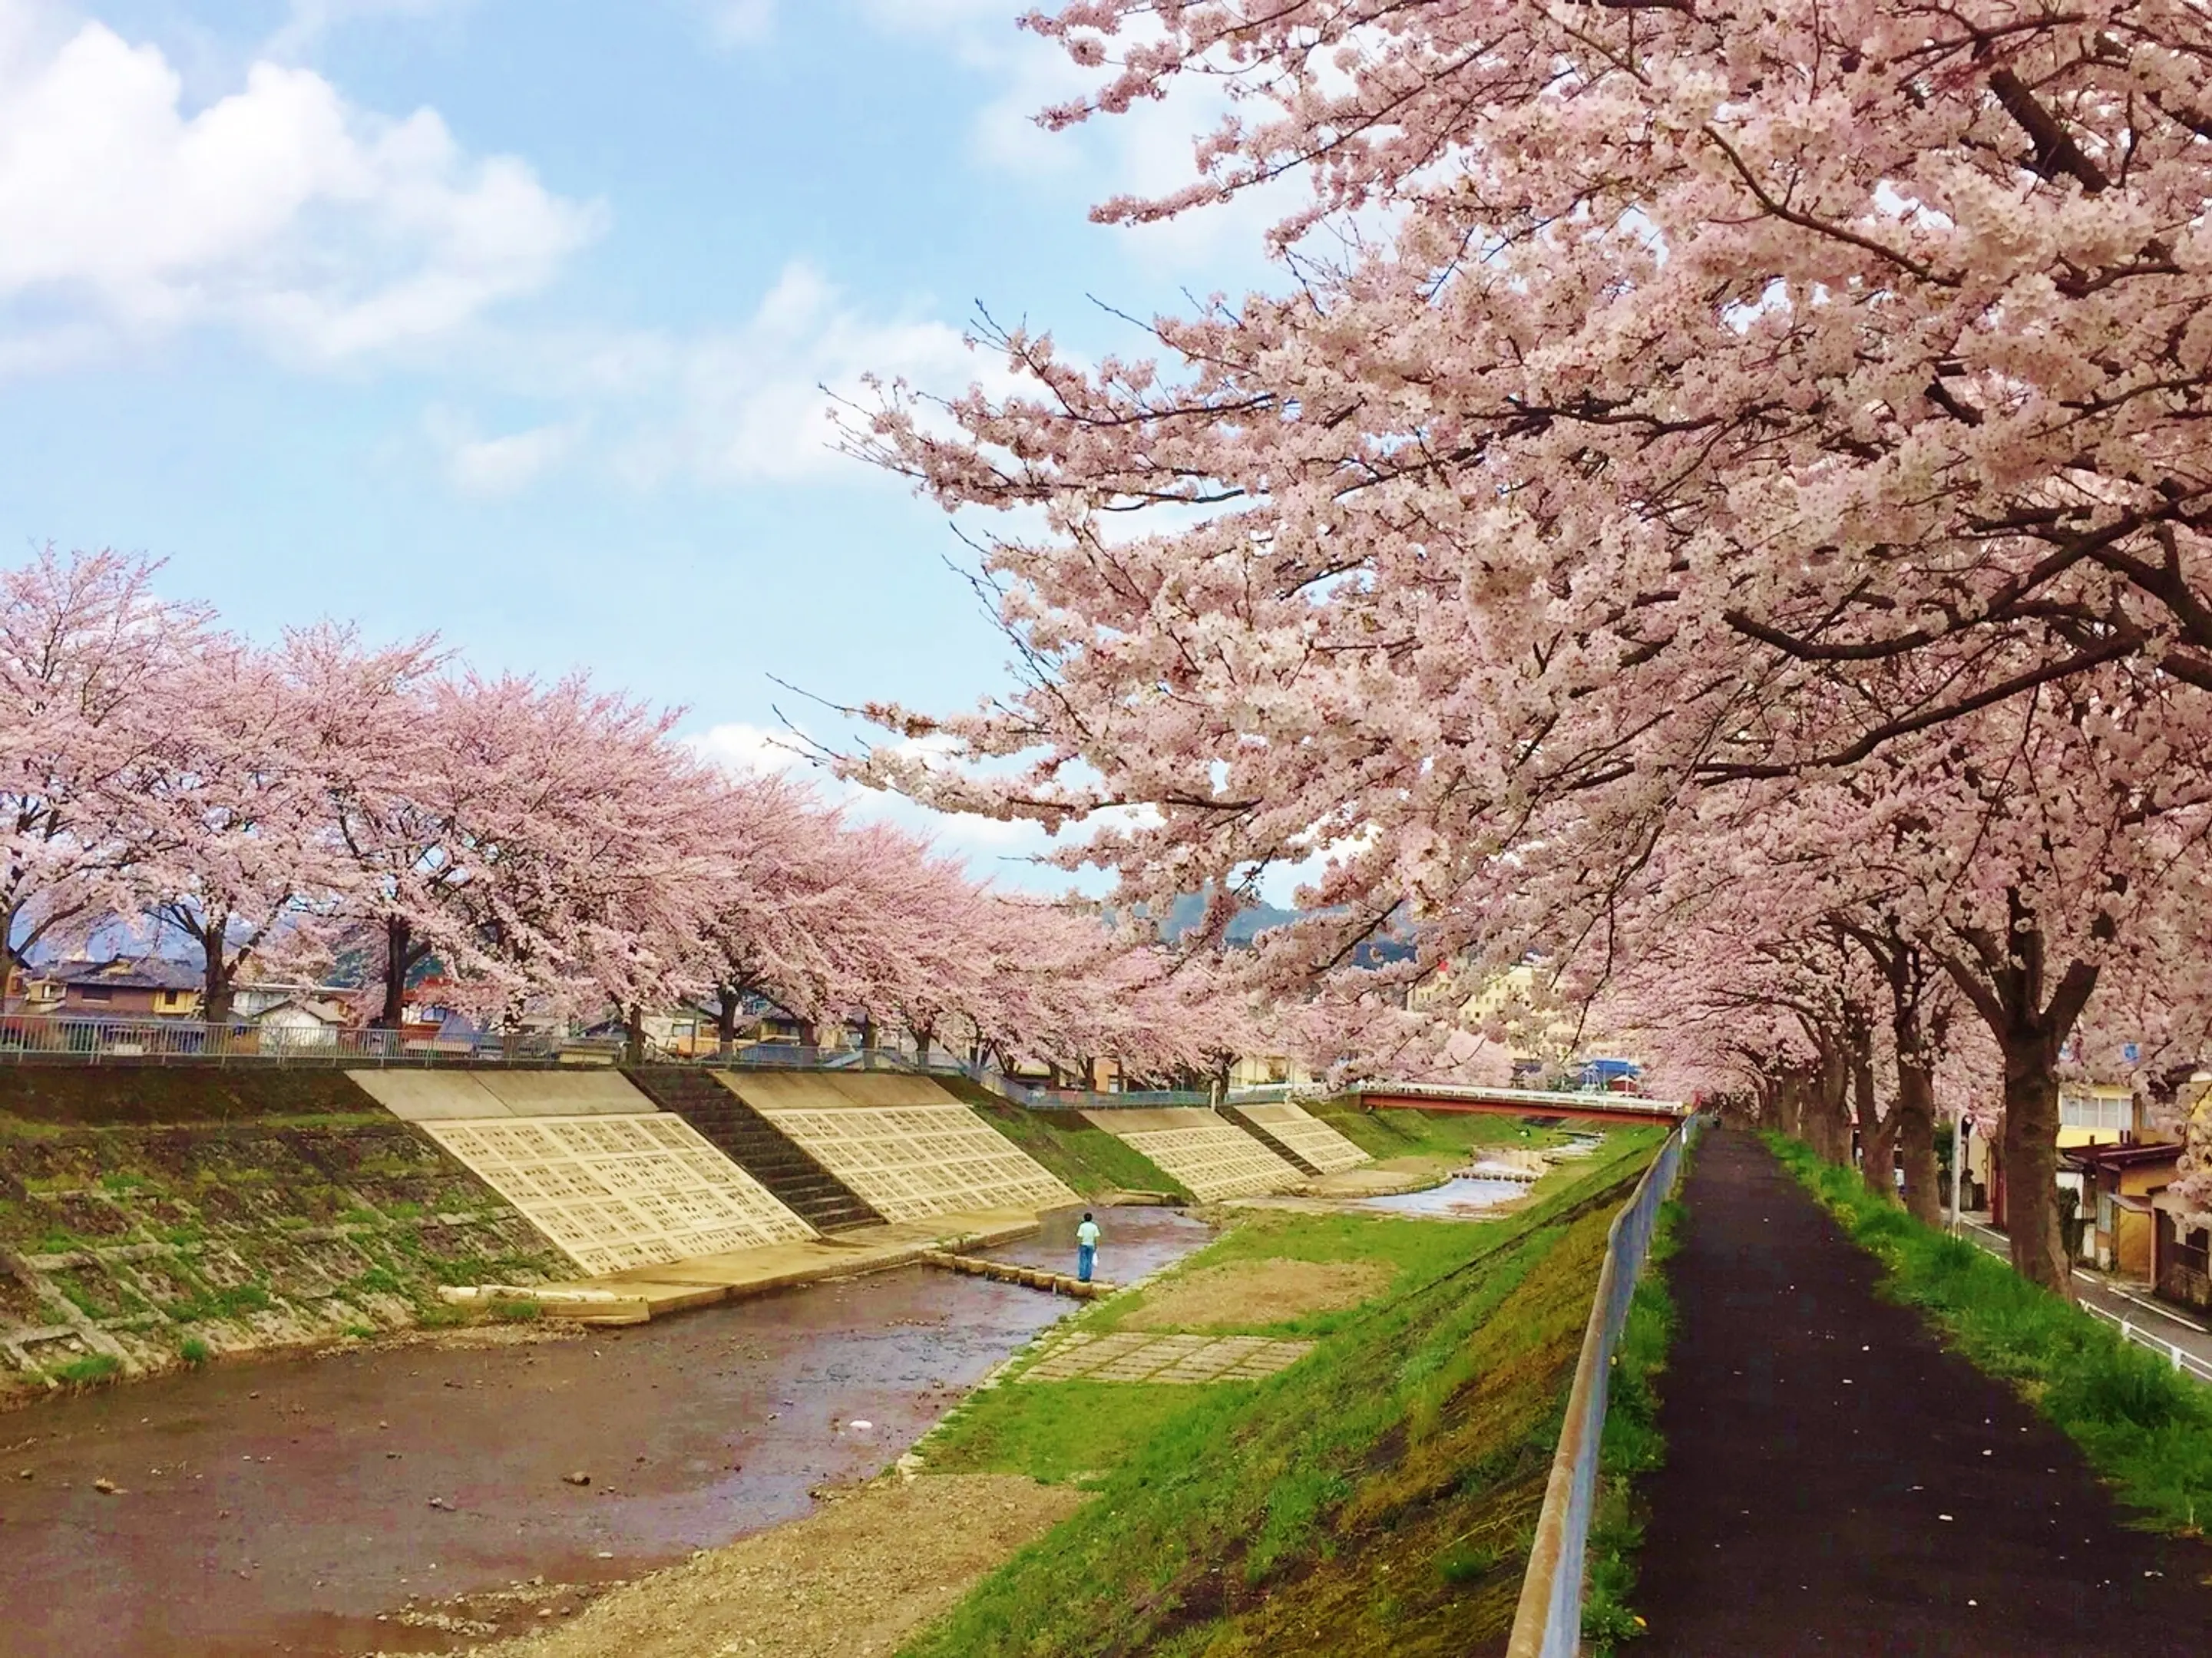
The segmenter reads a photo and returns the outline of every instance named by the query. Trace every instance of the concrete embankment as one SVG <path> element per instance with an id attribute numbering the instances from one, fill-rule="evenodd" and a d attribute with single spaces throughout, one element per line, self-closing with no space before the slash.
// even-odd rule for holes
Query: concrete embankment
<path id="1" fill-rule="evenodd" d="M 93 1071 L 0 1071 L 0 1400 L 16 1401 L 64 1387 L 229 1354 L 340 1340 L 459 1317 L 437 1298 L 441 1284 L 489 1279 L 524 1285 L 566 1272 L 568 1265 L 518 1213 L 449 1156 L 385 1112 L 335 1072 L 253 1072 L 106 1066 Z"/>

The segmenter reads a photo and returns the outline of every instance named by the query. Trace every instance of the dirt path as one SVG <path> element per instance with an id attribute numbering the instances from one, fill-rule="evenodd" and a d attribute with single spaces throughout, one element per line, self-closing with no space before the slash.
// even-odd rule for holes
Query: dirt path
<path id="1" fill-rule="evenodd" d="M 2131 1531 L 2069 1442 L 2005 1387 L 1943 1351 L 1916 1313 L 1876 1298 L 1878 1270 L 1750 1135 L 1723 1131 L 1706 1141 L 1686 1186 L 1690 1218 L 1670 1272 L 1682 1316 L 1661 1410 L 1669 1461 L 1654 1481 L 1638 1600 L 1651 1630 L 1637 1658 L 1776 1658 L 1809 1653 L 1985 1658 L 2077 1658 L 2081 1654 L 2203 1655 L 2212 1620 L 2212 1547 Z"/>
<path id="2" fill-rule="evenodd" d="M 1017 1475 L 927 1476 L 908 1485 L 889 1479 L 836 1497 L 807 1518 L 714 1551 L 616 1590 L 567 1625 L 544 1636 L 477 1649 L 503 1658 L 695 1658 L 702 1655 L 741 1653 L 747 1658 L 859 1658 L 890 1654 L 910 1634 L 951 1607 L 984 1573 L 1079 1507 L 1085 1494 L 1070 1485 L 1048 1486 Z"/>

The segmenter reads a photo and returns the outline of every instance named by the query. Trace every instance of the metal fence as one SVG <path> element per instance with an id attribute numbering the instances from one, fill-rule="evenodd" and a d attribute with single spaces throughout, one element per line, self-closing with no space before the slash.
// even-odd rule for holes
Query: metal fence
<path id="1" fill-rule="evenodd" d="M 2212 1364 L 2179 1345 L 2124 1315 L 2118 1314 L 2083 1298 L 2075 1303 L 2087 1312 L 2115 1326 L 2124 1339 L 2156 1352 L 2169 1362 L 2173 1369 L 2203 1382 L 2212 1383 Z"/>
<path id="2" fill-rule="evenodd" d="M 545 1031 L 486 1035 L 464 1042 L 433 1042 L 389 1029 L 272 1026 L 240 1022 L 212 1024 L 197 1020 L 0 1015 L 0 1063 L 152 1063 L 244 1060 L 365 1064 L 511 1061 L 544 1064 L 584 1046 Z"/>
<path id="3" fill-rule="evenodd" d="M 1692 1115 L 1670 1135 L 1612 1227 L 1540 1516 L 1507 1650 L 1508 1658 L 1572 1658 L 1580 1649 L 1585 1555 L 1597 1478 L 1610 1364 L 1649 1247 L 1660 1206 L 1674 1188 L 1684 1151 L 1701 1128 L 1704 1119 Z"/>

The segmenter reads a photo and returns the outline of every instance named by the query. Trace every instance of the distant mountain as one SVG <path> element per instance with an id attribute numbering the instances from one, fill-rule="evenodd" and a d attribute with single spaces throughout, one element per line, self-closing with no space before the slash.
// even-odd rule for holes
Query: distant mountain
<path id="1" fill-rule="evenodd" d="M 1249 946 L 1261 932 L 1297 920 L 1300 913 L 1261 903 L 1255 903 L 1243 909 L 1230 923 L 1225 932 L 1226 943 L 1237 946 Z M 1171 944 L 1200 922 L 1207 900 L 1203 893 L 1181 895 L 1175 900 L 1161 926 L 1162 937 Z"/>

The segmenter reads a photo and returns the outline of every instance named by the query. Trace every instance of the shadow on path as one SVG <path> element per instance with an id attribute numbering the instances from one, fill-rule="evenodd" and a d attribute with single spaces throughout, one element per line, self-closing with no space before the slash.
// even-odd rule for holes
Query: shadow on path
<path id="1" fill-rule="evenodd" d="M 2011 1658 L 2101 1654 L 2203 1655 L 2212 1650 L 2212 1547 L 2133 1530 L 2069 1441 L 2008 1388 L 1942 1349 L 1917 1314 L 1875 1295 L 1880 1269 L 1750 1134 L 1720 1131 L 1698 1151 L 1684 1191 L 1690 1214 L 1668 1275 L 1681 1314 L 1660 1410 L 1668 1461 L 1649 1485 L 1652 1509 L 1638 1592 L 1650 1637 L 1626 1649 L 1629 1658 L 1777 1658 L 1804 1653 Z"/>

